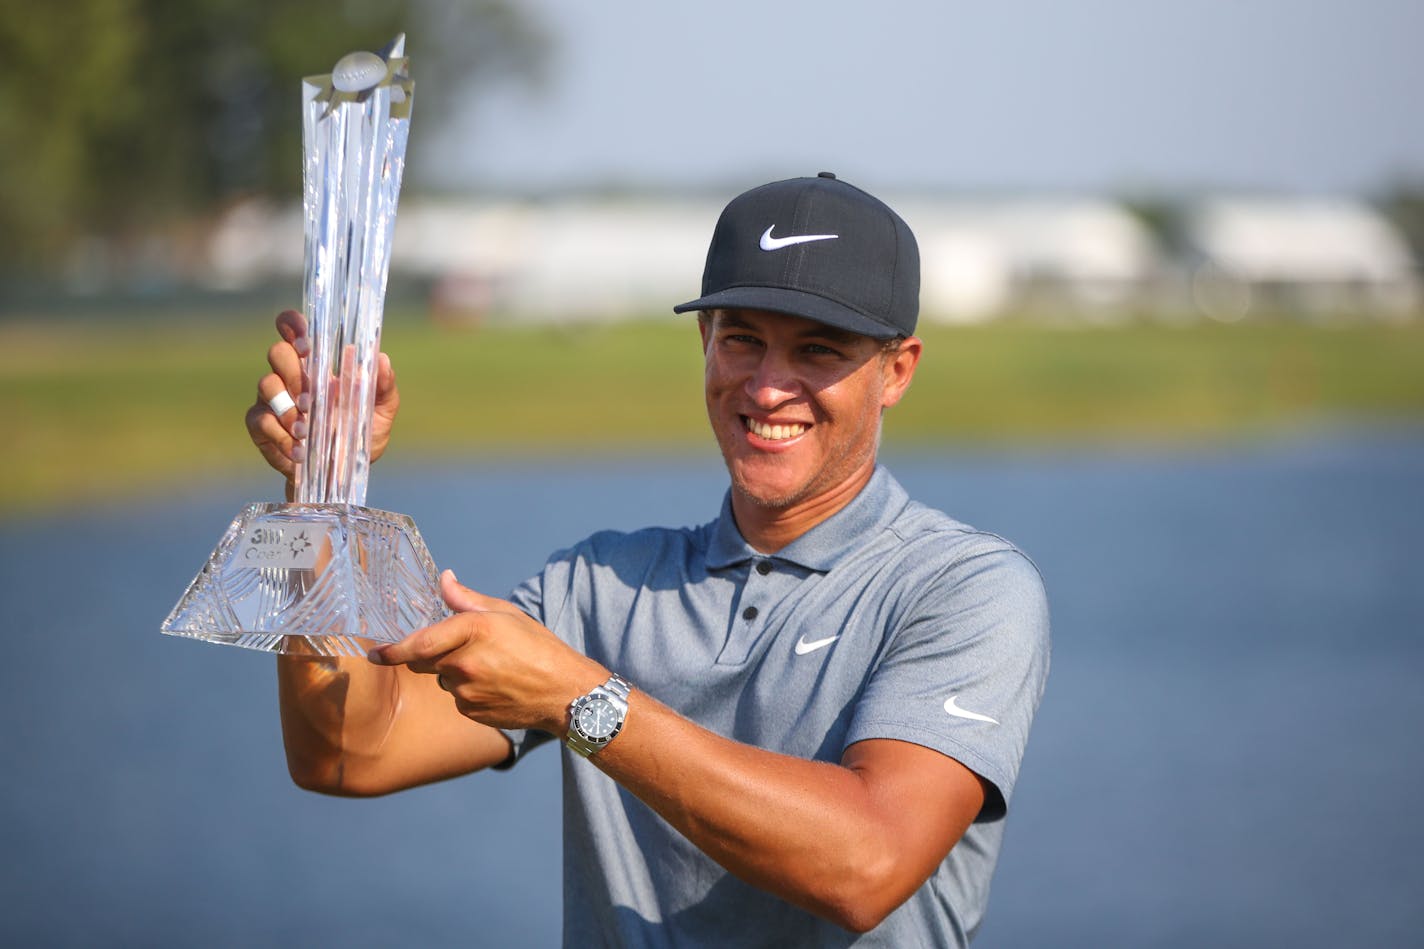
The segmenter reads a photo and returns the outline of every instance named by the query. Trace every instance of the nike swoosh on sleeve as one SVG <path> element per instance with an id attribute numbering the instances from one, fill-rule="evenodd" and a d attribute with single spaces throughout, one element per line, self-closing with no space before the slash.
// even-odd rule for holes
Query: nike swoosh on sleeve
<path id="1" fill-rule="evenodd" d="M 958 695 L 951 695 L 944 703 L 944 711 L 952 716 L 999 725 L 1000 724 L 995 718 L 961 708 L 957 705 Z"/>

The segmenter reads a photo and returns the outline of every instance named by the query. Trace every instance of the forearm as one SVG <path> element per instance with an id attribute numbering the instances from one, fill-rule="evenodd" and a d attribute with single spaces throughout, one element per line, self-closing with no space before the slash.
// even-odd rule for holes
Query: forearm
<path id="1" fill-rule="evenodd" d="M 304 788 L 342 794 L 352 778 L 359 778 L 360 769 L 378 756 L 390 733 L 399 708 L 399 684 L 396 670 L 377 667 L 361 659 L 293 656 L 279 656 L 277 666 L 282 729 L 289 768 L 294 781 Z"/>
<path id="2" fill-rule="evenodd" d="M 851 930 L 868 930 L 902 902 L 927 878 L 968 823 L 967 819 L 941 849 L 906 838 L 916 829 L 905 821 L 906 802 L 853 767 L 786 756 L 731 741 L 695 725 L 640 692 L 634 692 L 624 733 L 591 760 L 643 801 L 715 861 L 745 881 Z M 942 827 L 919 828 L 920 836 L 940 839 Z"/>
<path id="3" fill-rule="evenodd" d="M 469 773 L 505 761 L 512 748 L 502 732 L 461 716 L 450 696 L 441 690 L 432 675 L 421 675 L 402 667 L 383 667 L 362 659 L 306 659 L 282 656 L 278 665 L 282 724 L 289 768 L 295 783 L 310 790 L 346 796 L 368 796 L 384 794 Z"/>

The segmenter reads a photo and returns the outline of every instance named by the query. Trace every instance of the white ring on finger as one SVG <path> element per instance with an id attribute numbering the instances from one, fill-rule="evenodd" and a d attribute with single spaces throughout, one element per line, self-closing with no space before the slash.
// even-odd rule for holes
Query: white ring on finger
<path id="1" fill-rule="evenodd" d="M 292 409 L 296 407 L 296 402 L 284 388 L 271 398 L 267 400 L 267 403 L 275 415 L 280 417 Z"/>

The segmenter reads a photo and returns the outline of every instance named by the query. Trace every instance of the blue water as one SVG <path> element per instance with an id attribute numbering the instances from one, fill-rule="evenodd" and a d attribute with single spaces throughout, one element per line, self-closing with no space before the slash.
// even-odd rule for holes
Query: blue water
<path id="1" fill-rule="evenodd" d="M 1424 566 L 1424 431 L 1337 432 L 1260 445 L 1214 449 L 891 456 L 889 463 L 914 496 L 1019 542 L 1047 575 L 1054 617 L 1054 669 L 1022 774 L 981 947 L 1412 945 L 1424 921 L 1424 818 L 1417 803 L 1424 778 Z M 155 630 L 230 519 L 244 502 L 272 496 L 272 483 L 211 484 L 178 499 L 0 522 L 0 598 L 7 651 L 0 682 L 5 780 L 0 783 L 0 943 L 31 945 L 556 945 L 560 918 L 558 773 L 555 753 L 543 751 L 508 775 L 480 775 L 375 801 L 330 800 L 296 790 L 285 777 L 270 656 L 158 636 Z M 437 559 L 486 592 L 503 592 L 556 548 L 598 527 L 701 522 L 715 513 L 725 478 L 713 458 L 381 468 L 369 503 L 414 515 Z"/>

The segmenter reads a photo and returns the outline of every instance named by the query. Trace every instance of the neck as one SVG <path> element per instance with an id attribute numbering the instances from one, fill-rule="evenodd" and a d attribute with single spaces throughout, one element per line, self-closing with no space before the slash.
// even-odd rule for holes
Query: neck
<path id="1" fill-rule="evenodd" d="M 828 490 L 814 496 L 784 505 L 771 505 L 755 500 L 733 485 L 732 510 L 739 531 L 748 544 L 760 553 L 774 554 L 847 506 L 867 484 L 876 469 L 873 457 L 869 463 L 849 478 Z"/>

